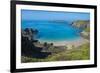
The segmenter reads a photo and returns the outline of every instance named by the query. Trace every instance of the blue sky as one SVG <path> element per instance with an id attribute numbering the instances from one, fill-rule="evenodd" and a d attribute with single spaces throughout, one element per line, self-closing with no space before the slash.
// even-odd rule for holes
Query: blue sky
<path id="1" fill-rule="evenodd" d="M 90 13 L 86 13 L 72 12 L 64 12 L 58 11 L 60 12 L 52 11 L 44 11 L 40 10 L 42 11 L 38 10 L 21 10 L 21 19 L 24 20 L 63 20 L 68 21 L 81 20 L 89 20 L 90 18 Z"/>

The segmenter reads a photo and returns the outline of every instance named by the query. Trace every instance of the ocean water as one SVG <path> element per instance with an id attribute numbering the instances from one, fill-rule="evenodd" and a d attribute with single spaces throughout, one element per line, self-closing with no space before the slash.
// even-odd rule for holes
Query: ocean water
<path id="1" fill-rule="evenodd" d="M 22 21 L 21 26 L 22 29 L 29 28 L 37 29 L 39 31 L 35 38 L 36 39 L 40 40 L 39 41 L 48 42 L 52 42 L 67 41 L 72 41 L 80 38 L 79 32 L 80 34 L 81 29 L 80 29 L 73 27 L 71 23 L 67 22 L 63 21 L 65 22 L 53 21 L 24 21 L 26 20 Z"/>

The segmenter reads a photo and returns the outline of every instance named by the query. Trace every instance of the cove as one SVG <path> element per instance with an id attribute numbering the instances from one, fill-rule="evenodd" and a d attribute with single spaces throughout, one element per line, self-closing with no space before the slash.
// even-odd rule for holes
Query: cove
<path id="1" fill-rule="evenodd" d="M 38 21 L 40 20 L 36 21 L 35 20 L 33 21 L 22 21 L 21 25 L 22 23 L 21 28 L 23 29 L 28 28 L 37 29 L 39 31 L 35 38 L 36 39 L 40 41 L 47 42 L 53 42 L 68 41 L 72 41 L 80 38 L 80 34 L 79 34 L 81 31 L 82 30 L 73 26 L 72 25 L 72 24 L 66 21 L 40 21 L 42 20 Z"/>

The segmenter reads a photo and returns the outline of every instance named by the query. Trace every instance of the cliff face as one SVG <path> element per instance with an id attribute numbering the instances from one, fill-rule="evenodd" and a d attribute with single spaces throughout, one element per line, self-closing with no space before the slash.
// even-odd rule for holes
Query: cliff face
<path id="1" fill-rule="evenodd" d="M 81 36 L 87 39 L 91 38 L 90 37 L 90 21 L 88 20 L 80 20 L 73 22 L 72 26 L 76 27 L 83 30 L 82 31 L 80 34 Z"/>
<path id="2" fill-rule="evenodd" d="M 90 23 L 89 20 L 76 20 L 78 21 L 74 21 L 72 24 L 72 26 L 74 26 L 78 28 L 83 29 L 90 27 Z"/>

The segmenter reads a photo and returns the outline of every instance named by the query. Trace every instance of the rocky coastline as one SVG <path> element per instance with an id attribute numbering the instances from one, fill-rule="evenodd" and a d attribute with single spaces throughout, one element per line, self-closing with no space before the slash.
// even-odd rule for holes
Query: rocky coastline
<path id="1" fill-rule="evenodd" d="M 21 58 L 22 56 L 21 62 L 25 62 L 25 63 L 31 61 L 29 62 L 33 61 L 28 58 L 31 58 L 33 59 L 34 58 L 37 60 L 35 61 L 40 61 L 36 59 L 44 59 L 54 54 L 54 55 L 57 54 L 58 54 L 65 51 L 75 48 L 79 47 L 83 44 L 89 43 L 90 31 L 90 21 L 88 20 L 79 20 L 77 21 L 72 22 L 72 23 L 71 25 L 76 28 L 82 29 L 81 33 L 80 31 L 80 35 L 83 39 L 84 38 L 83 40 L 79 40 L 79 43 L 74 43 L 77 41 L 73 42 L 64 42 L 62 43 L 66 45 L 62 46 L 55 46 L 53 42 L 49 43 L 46 42 L 42 43 L 38 40 L 35 39 L 35 37 L 38 33 L 39 31 L 36 29 L 29 28 L 21 29 Z M 85 38 L 87 40 L 85 41 L 84 41 Z M 59 45 L 59 41 L 58 44 L 56 45 Z M 88 39 L 88 42 L 85 42 L 87 41 Z M 28 59 L 28 61 L 26 60 Z M 81 45 L 78 45 L 79 44 Z"/>

